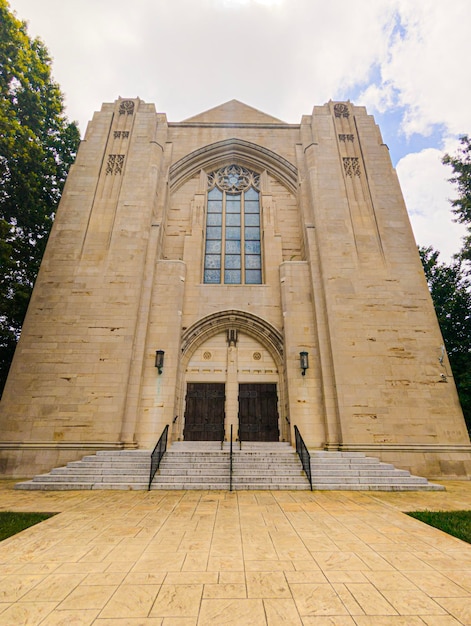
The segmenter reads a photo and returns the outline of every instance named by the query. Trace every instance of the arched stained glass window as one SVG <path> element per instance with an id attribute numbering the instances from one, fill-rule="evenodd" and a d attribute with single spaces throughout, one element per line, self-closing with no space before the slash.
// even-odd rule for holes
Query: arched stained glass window
<path id="1" fill-rule="evenodd" d="M 204 269 L 204 282 L 212 284 L 262 284 L 262 278 L 259 185 L 259 175 L 240 166 L 231 165 L 208 174 L 208 186 L 206 228 L 206 239 Z"/>

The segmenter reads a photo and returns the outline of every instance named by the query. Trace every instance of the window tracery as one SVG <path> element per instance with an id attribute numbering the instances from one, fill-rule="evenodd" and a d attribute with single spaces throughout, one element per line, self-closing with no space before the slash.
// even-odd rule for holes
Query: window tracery
<path id="1" fill-rule="evenodd" d="M 230 165 L 210 173 L 208 176 L 208 190 L 212 189 L 216 186 L 221 190 L 231 193 L 235 193 L 241 191 L 245 191 L 251 187 L 259 191 L 260 179 L 259 175 L 241 166 L 235 165 Z"/>
<path id="2" fill-rule="evenodd" d="M 208 184 L 204 270 L 204 282 L 211 284 L 262 284 L 260 203 L 259 198 L 260 175 L 234 163 L 212 172 L 208 175 Z"/>

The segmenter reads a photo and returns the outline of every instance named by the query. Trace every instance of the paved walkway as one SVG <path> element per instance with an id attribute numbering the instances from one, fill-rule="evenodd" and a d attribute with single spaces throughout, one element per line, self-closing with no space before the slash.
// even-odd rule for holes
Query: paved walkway
<path id="1" fill-rule="evenodd" d="M 0 509 L 22 511 L 57 511 L 61 514 L 0 543 L 0 625 L 57 626 L 93 625 L 140 626 L 250 625 L 317 626 L 434 626 L 471 625 L 471 546 L 402 514 L 405 509 L 471 509 L 471 482 L 446 483 L 448 492 L 379 493 L 355 492 L 225 492 L 221 491 L 143 492 L 29 492 L 12 490 L 9 482 L 0 483 Z"/>

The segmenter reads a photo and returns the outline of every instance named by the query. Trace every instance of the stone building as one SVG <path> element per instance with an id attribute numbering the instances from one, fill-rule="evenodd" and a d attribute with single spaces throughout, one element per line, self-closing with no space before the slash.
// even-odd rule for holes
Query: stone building
<path id="1" fill-rule="evenodd" d="M 379 130 L 365 109 L 344 101 L 317 106 L 297 124 L 288 124 L 234 100 L 176 124 L 137 98 L 106 104 L 93 117 L 68 178 L 1 404 L 0 456 L 4 475 L 28 476 L 97 450 L 153 447 L 165 425 L 169 423 L 171 440 L 220 440 L 232 431 L 244 441 L 291 441 L 295 424 L 311 449 L 362 451 L 428 477 L 471 475 L 471 446 L 395 171 Z"/>

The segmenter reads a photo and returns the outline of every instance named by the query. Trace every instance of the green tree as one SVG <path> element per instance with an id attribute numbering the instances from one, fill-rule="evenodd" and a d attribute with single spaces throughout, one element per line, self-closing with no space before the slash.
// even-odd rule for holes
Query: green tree
<path id="1" fill-rule="evenodd" d="M 448 265 L 438 261 L 439 252 L 430 247 L 420 247 L 419 251 L 427 280 L 441 329 L 468 429 L 471 433 L 471 283 L 463 268 L 461 258 L 456 258 Z"/>
<path id="2" fill-rule="evenodd" d="M 64 114 L 63 96 L 51 73 L 51 60 L 43 43 L 28 36 L 26 24 L 15 17 L 6 0 L 0 0 L 0 394 L 3 388 L 24 318 L 29 300 L 68 170 L 75 157 L 80 138 L 77 124 L 69 122 Z"/>
<path id="3" fill-rule="evenodd" d="M 449 179 L 452 183 L 456 184 L 459 196 L 451 202 L 457 221 L 467 226 L 467 234 L 463 240 L 463 247 L 459 254 L 461 258 L 467 261 L 471 261 L 471 139 L 467 134 L 460 137 L 460 146 L 455 157 L 446 153 L 441 162 L 452 167 L 453 171 L 453 176 Z"/>

